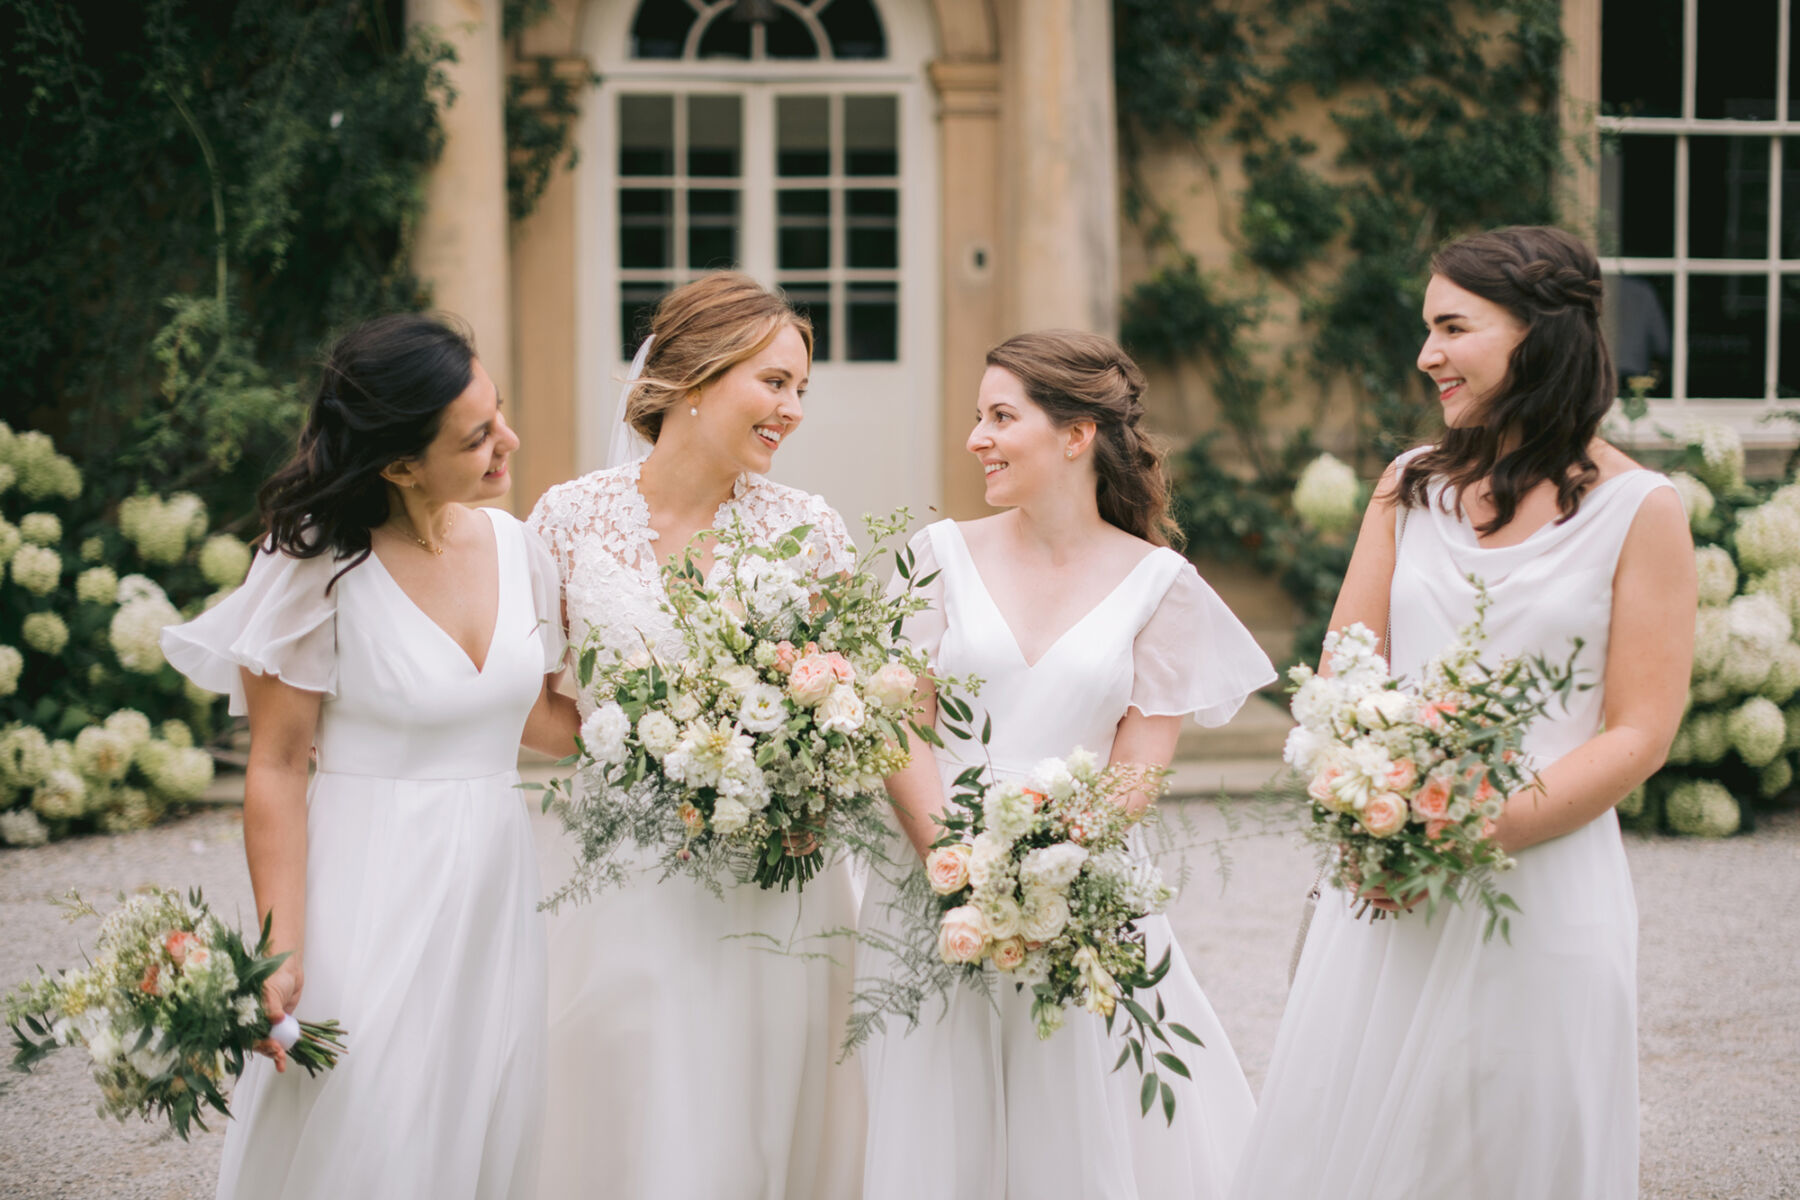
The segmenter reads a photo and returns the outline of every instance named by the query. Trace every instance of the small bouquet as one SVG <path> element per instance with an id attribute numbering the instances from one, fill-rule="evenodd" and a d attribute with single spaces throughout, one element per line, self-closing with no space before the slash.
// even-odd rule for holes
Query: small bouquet
<path id="1" fill-rule="evenodd" d="M 675 656 L 648 645 L 625 657 L 590 639 L 577 656 L 577 682 L 593 705 L 579 732 L 574 777 L 547 785 L 546 807 L 556 804 L 578 843 L 576 874 L 549 902 L 585 897 L 625 877 L 617 852 L 628 842 L 659 853 L 665 873 L 688 873 L 720 893 L 724 882 L 754 881 L 763 888 L 801 888 L 836 849 L 875 853 L 885 837 L 883 779 L 908 762 L 908 730 L 931 743 L 939 737 L 916 723 L 915 681 L 928 665 L 899 635 L 904 618 L 926 607 L 909 549 L 895 554 L 904 587 L 892 596 L 869 568 L 882 543 L 904 530 L 909 516 L 902 510 L 887 519 L 869 519 L 873 548 L 849 572 L 821 570 L 806 525 L 760 545 L 740 525 L 717 531 L 713 580 L 704 580 L 691 559 L 665 568 L 667 606 L 681 643 Z"/>
<path id="2" fill-rule="evenodd" d="M 14 1069 L 27 1071 L 57 1048 L 79 1044 L 87 1048 L 102 1097 L 98 1112 L 115 1117 L 165 1115 L 176 1133 L 186 1140 L 191 1122 L 204 1130 L 203 1105 L 230 1116 L 220 1085 L 225 1077 L 241 1075 L 251 1049 L 272 1036 L 309 1075 L 332 1068 L 343 1049 L 343 1032 L 335 1022 L 295 1022 L 291 1015 L 273 1028 L 265 1013 L 262 989 L 287 956 L 268 954 L 268 922 L 255 948 L 213 914 L 197 890 L 187 898 L 159 889 L 133 897 L 103 919 L 95 955 L 86 968 L 41 977 L 14 990 L 6 999 L 6 1020 L 15 1037 Z M 67 902 L 70 919 L 100 914 L 73 894 Z"/>
<path id="3" fill-rule="evenodd" d="M 958 777 L 956 801 L 943 820 L 947 832 L 926 859 L 925 877 L 938 899 L 937 952 L 943 962 L 979 981 L 987 965 L 1019 989 L 1032 988 L 1032 1014 L 1041 1040 L 1051 1037 L 1063 1024 L 1064 1010 L 1077 1005 L 1104 1018 L 1110 1031 L 1122 1008 L 1131 1026 L 1114 1071 L 1132 1059 L 1142 1077 L 1141 1106 L 1146 1115 L 1159 1098 L 1168 1121 L 1173 1119 L 1176 1094 L 1157 1069 L 1191 1079 L 1169 1035 L 1200 1045 L 1191 1029 L 1166 1019 L 1162 999 L 1142 996 L 1160 982 L 1170 966 L 1167 952 L 1156 965 L 1149 964 L 1145 935 L 1133 922 L 1164 910 L 1176 895 L 1153 862 L 1129 845 L 1128 833 L 1154 810 L 1147 805 L 1133 812 L 1125 800 L 1137 792 L 1153 800 L 1165 791 L 1167 770 L 1137 766 L 1102 767 L 1094 755 L 1078 748 L 1065 759 L 1045 759 L 1021 781 L 987 785 L 978 766 Z"/>
<path id="4" fill-rule="evenodd" d="M 1477 618 L 1408 686 L 1391 675 L 1374 633 L 1359 623 L 1329 634 L 1323 647 L 1332 675 L 1319 676 L 1303 665 L 1291 670 L 1292 711 L 1298 725 L 1289 735 L 1283 758 L 1305 779 L 1311 822 L 1307 834 L 1327 849 L 1326 871 L 1332 884 L 1356 895 L 1377 887 L 1402 904 L 1425 898 L 1428 919 L 1439 904 L 1472 893 L 1488 914 L 1485 936 L 1510 934 L 1504 910 L 1519 911 L 1512 899 L 1496 889 L 1491 876 L 1514 865 L 1492 835 L 1507 797 L 1538 784 L 1520 749 L 1531 722 L 1574 689 L 1579 640 L 1562 666 L 1540 658 L 1504 660 L 1491 668 L 1479 659 L 1488 594 L 1477 579 Z"/>

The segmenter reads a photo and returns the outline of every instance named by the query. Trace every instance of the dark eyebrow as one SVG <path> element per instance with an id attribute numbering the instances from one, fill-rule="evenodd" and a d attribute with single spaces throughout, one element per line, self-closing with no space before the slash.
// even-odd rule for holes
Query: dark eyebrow
<path id="1" fill-rule="evenodd" d="M 1436 326 L 1444 324 L 1451 321 L 1465 321 L 1468 319 L 1461 314 L 1455 313 L 1438 314 L 1431 320 L 1430 324 Z"/>

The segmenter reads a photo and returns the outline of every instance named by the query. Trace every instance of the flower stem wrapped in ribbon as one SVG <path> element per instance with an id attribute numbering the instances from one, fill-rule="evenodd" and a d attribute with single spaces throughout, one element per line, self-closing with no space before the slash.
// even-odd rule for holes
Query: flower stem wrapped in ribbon
<path id="1" fill-rule="evenodd" d="M 290 1015 L 272 1028 L 263 1004 L 263 986 L 288 956 L 268 953 L 269 923 L 265 921 L 255 948 L 213 914 L 197 889 L 184 900 L 176 893 L 158 889 L 131 898 L 104 918 L 94 956 L 87 967 L 23 984 L 6 997 L 6 1019 L 15 1039 L 14 1069 L 27 1071 L 57 1048 L 81 1044 L 87 1049 L 102 1097 L 99 1112 L 119 1118 L 165 1116 L 176 1134 L 186 1140 L 191 1124 L 206 1130 L 205 1108 L 230 1116 L 220 1083 L 241 1074 L 253 1047 L 271 1037 L 285 1047 L 291 1060 L 312 1074 L 331 1069 L 344 1049 L 344 1032 L 335 1021 L 299 1023 Z M 66 903 L 71 919 L 100 914 L 73 893 Z"/>

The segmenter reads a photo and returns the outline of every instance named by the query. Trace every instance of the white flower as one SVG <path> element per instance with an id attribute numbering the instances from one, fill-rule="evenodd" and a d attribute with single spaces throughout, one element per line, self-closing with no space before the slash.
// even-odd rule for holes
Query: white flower
<path id="1" fill-rule="evenodd" d="M 108 730 L 102 726 L 91 726 L 80 731 L 75 740 L 75 753 L 76 761 L 83 775 L 96 782 L 116 782 L 123 779 L 132 765 L 134 746 L 126 737 Z"/>
<path id="2" fill-rule="evenodd" d="M 109 627 L 109 641 L 121 665 L 131 672 L 154 675 L 166 661 L 161 649 L 160 634 L 163 629 L 180 622 L 180 614 L 160 592 L 156 595 L 141 595 L 125 601 L 125 585 L 133 576 L 121 582 L 121 606 L 114 614 Z"/>
<path id="3" fill-rule="evenodd" d="M 669 710 L 674 719 L 678 721 L 689 721 L 698 716 L 701 708 L 700 703 L 691 693 L 681 692 L 674 696 L 670 704 Z"/>
<path id="4" fill-rule="evenodd" d="M 1016 785 L 1006 785 L 988 793 L 984 806 L 986 828 L 1008 843 L 1015 841 L 1029 831 L 1036 822 L 1037 814 L 1023 788 Z"/>
<path id="5" fill-rule="evenodd" d="M 1730 636 L 1735 640 L 1742 640 L 1771 653 L 1776 646 L 1789 640 L 1793 634 L 1793 622 L 1779 602 L 1765 593 L 1736 597 L 1727 608 Z"/>
<path id="6" fill-rule="evenodd" d="M 747 731 L 757 734 L 769 733 L 784 726 L 788 716 L 782 690 L 771 685 L 759 682 L 751 685 L 744 693 L 738 716 L 739 722 Z"/>
<path id="7" fill-rule="evenodd" d="M 35 612 L 25 616 L 21 623 L 21 638 L 27 646 L 44 654 L 53 657 L 61 653 L 70 638 L 68 627 L 60 616 L 51 612 Z"/>
<path id="8" fill-rule="evenodd" d="M 661 759 L 674 747 L 679 737 L 679 729 L 675 722 L 663 712 L 653 710 L 645 713 L 636 726 L 640 742 L 651 755 Z"/>
<path id="9" fill-rule="evenodd" d="M 1699 586 L 1699 603 L 1706 605 L 1722 605 L 1729 602 L 1736 590 L 1738 579 L 1738 570 L 1729 552 L 1721 547 L 1704 545 L 1695 548 L 1695 560 Z"/>
<path id="10" fill-rule="evenodd" d="M 1669 479 L 1675 486 L 1684 506 L 1690 526 L 1703 522 L 1712 516 L 1716 500 L 1705 484 L 1693 476 L 1684 472 L 1674 472 L 1669 475 Z"/>
<path id="11" fill-rule="evenodd" d="M 80 776 L 73 771 L 60 768 L 52 768 L 33 792 L 31 804 L 39 815 L 49 820 L 70 820 L 82 815 L 86 811 L 87 789 Z"/>
<path id="12" fill-rule="evenodd" d="M 1001 896 L 990 900 L 981 907 L 990 939 L 997 941 L 1009 938 L 1020 932 L 1023 914 L 1018 903 L 1009 897 Z"/>
<path id="13" fill-rule="evenodd" d="M 25 542 L 47 547 L 56 545 L 62 539 L 62 527 L 60 519 L 54 514 L 43 512 L 34 512 L 23 515 L 19 523 L 19 532 Z"/>
<path id="14" fill-rule="evenodd" d="M 141 599 L 155 599 L 167 602 L 167 596 L 161 586 L 147 576 L 135 573 L 119 578 L 117 599 L 120 604 L 128 604 Z"/>
<path id="15" fill-rule="evenodd" d="M 1089 851 L 1068 841 L 1032 850 L 1025 855 L 1020 866 L 1020 879 L 1027 887 L 1036 886 L 1062 891 L 1072 883 L 1089 856 Z"/>
<path id="16" fill-rule="evenodd" d="M 1309 777 L 1315 773 L 1319 758 L 1331 745 L 1330 740 L 1304 725 L 1297 725 L 1289 732 L 1284 746 L 1283 759 L 1300 774 Z"/>
<path id="17" fill-rule="evenodd" d="M 1082 747 L 1077 746 L 1064 759 L 1070 773 L 1078 778 L 1092 778 L 1101 768 L 1098 756 Z"/>
<path id="18" fill-rule="evenodd" d="M 1025 787 L 1042 795 L 1058 800 L 1067 800 L 1073 793 L 1076 785 L 1075 780 L 1066 763 L 1059 759 L 1051 758 L 1042 760 L 1027 773 Z"/>
<path id="19" fill-rule="evenodd" d="M 1736 541 L 1739 563 L 1744 570 L 1754 573 L 1800 563 L 1800 509 L 1783 504 L 1769 503 L 1740 512 L 1736 533 Z"/>
<path id="20" fill-rule="evenodd" d="M 1757 696 L 1749 699 L 1728 715 L 1726 722 L 1727 734 L 1732 745 L 1747 765 L 1760 768 L 1774 760 L 1782 751 L 1786 733 L 1786 726 L 1780 708 L 1766 697 Z"/>
<path id="21" fill-rule="evenodd" d="M 9 845 L 23 847 L 41 845 L 48 841 L 48 829 L 29 807 L 0 812 L 0 842 Z"/>
<path id="22" fill-rule="evenodd" d="M 1710 487 L 1719 491 L 1730 491 L 1744 484 L 1745 455 L 1741 438 L 1734 428 L 1723 424 L 1695 422 L 1688 430 L 1687 443 L 1701 449 L 1701 462 L 1695 469 L 1700 479 Z"/>
<path id="23" fill-rule="evenodd" d="M 159 1030 L 145 1047 L 128 1051 L 125 1057 L 132 1067 L 147 1079 L 155 1079 L 171 1068 L 178 1057 L 174 1049 L 152 1049 L 160 1046 L 166 1039 Z"/>
<path id="24" fill-rule="evenodd" d="M 609 701 L 593 711 L 582 724 L 580 732 L 583 745 L 589 755 L 599 762 L 608 765 L 616 764 L 624 758 L 625 741 L 632 728 L 630 721 L 618 703 Z"/>
<path id="25" fill-rule="evenodd" d="M 255 1026 L 263 1016 L 263 1010 L 254 997 L 248 996 L 239 996 L 232 1006 L 238 1025 L 246 1028 Z"/>
<path id="26" fill-rule="evenodd" d="M 739 698 L 751 687 L 759 683 L 759 675 L 754 667 L 739 663 L 732 663 L 717 669 L 715 676 L 729 694 Z"/>
<path id="27" fill-rule="evenodd" d="M 40 729 L 29 725 L 13 725 L 0 734 L 0 783 L 19 788 L 32 787 L 40 783 L 55 764 L 48 740 Z"/>
<path id="28" fill-rule="evenodd" d="M 21 545 L 23 540 L 17 527 L 9 522 L 4 517 L 0 517 L 0 564 L 8 563 Z"/>
<path id="29" fill-rule="evenodd" d="M 992 831 L 986 831 L 975 837 L 971 850 L 969 869 L 970 881 L 978 891 L 985 891 L 1010 874 L 1011 866 L 1010 844 Z"/>
<path id="30" fill-rule="evenodd" d="M 82 542 L 79 548 L 79 555 L 82 561 L 96 563 L 105 557 L 105 540 L 98 536 L 91 536 Z"/>
<path id="31" fill-rule="evenodd" d="M 109 605 L 117 601 L 119 583 L 117 575 L 110 567 L 96 566 L 84 570 L 76 577 L 76 598 L 83 603 Z"/>
<path id="32" fill-rule="evenodd" d="M 815 719 L 821 731 L 852 734 L 861 729 L 866 718 L 866 708 L 852 685 L 841 683 L 834 686 L 829 695 L 820 703 L 815 711 Z"/>
<path id="33" fill-rule="evenodd" d="M 746 805 L 735 799 L 721 798 L 714 803 L 712 825 L 717 834 L 730 835 L 741 831 L 747 826 L 750 810 Z"/>
<path id="34" fill-rule="evenodd" d="M 1361 514 L 1360 485 L 1352 468 L 1327 452 L 1316 457 L 1301 473 L 1292 496 L 1293 507 L 1302 520 L 1321 533 L 1329 534 L 1352 528 Z"/>
<path id="35" fill-rule="evenodd" d="M 196 744 L 191 729 L 184 721 L 172 718 L 163 722 L 158 728 L 158 732 L 163 741 L 178 747 L 190 747 Z"/>
<path id="36" fill-rule="evenodd" d="M 1385 689 L 1366 694 L 1357 701 L 1356 712 L 1358 720 L 1366 728 L 1377 730 L 1409 721 L 1414 713 L 1414 702 L 1406 692 L 1396 689 Z"/>
<path id="37" fill-rule="evenodd" d="M 100 1067 L 109 1067 L 120 1058 L 124 1049 L 122 1041 L 107 1024 L 97 1023 L 91 1030 L 84 1030 L 83 1036 L 91 1058 Z"/>
<path id="38" fill-rule="evenodd" d="M 1020 932 L 1031 942 L 1047 942 L 1058 936 L 1068 924 L 1070 911 L 1067 901 L 1059 892 L 1043 887 L 1027 887 L 1025 891 Z"/>
<path id="39" fill-rule="evenodd" d="M 0 697 L 12 695 L 17 689 L 25 658 L 16 647 L 0 644 Z"/>
<path id="40" fill-rule="evenodd" d="M 199 554 L 199 568 L 203 577 L 215 588 L 234 587 L 242 583 L 248 571 L 252 557 L 251 549 L 243 541 L 229 534 L 216 534 L 205 542 Z"/>
<path id="41" fill-rule="evenodd" d="M 59 583 L 63 565 L 61 556 L 55 549 L 26 543 L 17 548 L 12 557 L 10 567 L 12 578 L 17 585 L 30 593 L 41 596 L 53 591 Z"/>
<path id="42" fill-rule="evenodd" d="M 870 680 L 868 687 L 868 698 L 878 706 L 891 711 L 904 711 L 911 705 L 917 680 L 913 672 L 900 662 L 888 662 L 879 669 Z"/>
<path id="43" fill-rule="evenodd" d="M 145 715 L 133 709 L 119 709 L 108 716 L 102 724 L 110 732 L 120 735 L 135 749 L 151 738 L 151 723 Z"/>
<path id="44" fill-rule="evenodd" d="M 213 779 L 213 762 L 210 755 L 198 748 L 173 746 L 166 742 L 151 740 L 139 745 L 133 760 L 158 793 L 169 800 L 188 801 L 198 799 Z"/>

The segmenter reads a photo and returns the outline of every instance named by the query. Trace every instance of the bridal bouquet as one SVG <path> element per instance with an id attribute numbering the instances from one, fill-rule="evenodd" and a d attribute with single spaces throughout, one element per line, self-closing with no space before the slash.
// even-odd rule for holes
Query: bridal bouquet
<path id="1" fill-rule="evenodd" d="M 1438 904 L 1472 893 L 1487 912 L 1486 936 L 1510 930 L 1503 910 L 1519 911 L 1510 897 L 1496 890 L 1492 876 L 1514 864 L 1494 839 L 1495 823 L 1508 796 L 1538 784 L 1519 748 L 1532 722 L 1574 688 L 1574 664 L 1580 641 L 1562 666 L 1535 657 L 1484 665 L 1479 656 L 1487 594 L 1479 590 L 1476 619 L 1409 685 L 1394 678 L 1377 650 L 1376 635 L 1360 623 L 1329 634 L 1323 647 L 1332 675 L 1319 676 L 1303 665 L 1291 670 L 1292 712 L 1299 726 L 1290 733 L 1283 757 L 1307 782 L 1311 837 L 1326 847 L 1330 883 L 1355 894 L 1378 888 L 1402 903 L 1424 897 L 1428 920 Z"/>
<path id="2" fill-rule="evenodd" d="M 621 657 L 592 638 L 577 657 L 577 681 L 593 708 L 580 729 L 574 777 L 548 785 L 547 806 L 555 803 L 578 843 L 577 872 L 551 902 L 585 897 L 625 876 L 618 852 L 628 842 L 658 853 L 665 872 L 690 874 L 720 892 L 724 882 L 754 881 L 763 888 L 803 887 L 835 849 L 871 853 L 885 838 L 883 778 L 908 762 L 908 730 L 933 743 L 938 735 L 916 724 L 915 680 L 927 662 L 898 636 L 904 618 L 927 607 L 907 549 L 895 555 L 905 587 L 892 596 L 869 568 L 880 545 L 906 528 L 903 509 L 888 519 L 869 519 L 873 545 L 850 572 L 822 569 L 805 525 L 760 545 L 740 525 L 717 531 L 713 578 L 704 580 L 692 561 L 665 568 L 667 607 L 679 636 L 679 653 L 666 656 L 658 645 Z"/>
<path id="3" fill-rule="evenodd" d="M 14 1069 L 28 1070 L 57 1048 L 80 1044 L 87 1049 L 101 1094 L 99 1113 L 116 1117 L 165 1115 L 178 1135 L 187 1139 L 190 1123 L 207 1128 L 201 1114 L 204 1105 L 230 1116 L 220 1085 L 225 1076 L 239 1076 L 254 1045 L 271 1037 L 285 1046 L 291 1059 L 312 1074 L 332 1068 L 344 1045 L 337 1022 L 301 1023 L 288 1016 L 272 1029 L 264 1008 L 262 986 L 287 957 L 268 954 L 268 923 L 254 948 L 212 913 L 197 890 L 187 898 L 159 889 L 132 898 L 103 919 L 95 954 L 86 967 L 23 984 L 5 999 L 6 1019 L 15 1039 Z M 68 903 L 71 919 L 100 914 L 73 895 Z"/>
<path id="4" fill-rule="evenodd" d="M 1050 1038 L 1063 1024 L 1064 1010 L 1078 1005 L 1105 1018 L 1109 1031 L 1122 1010 L 1131 1028 L 1114 1070 L 1133 1060 L 1142 1077 L 1141 1104 L 1146 1115 L 1159 1097 L 1167 1119 L 1172 1121 L 1176 1095 L 1157 1069 L 1191 1079 L 1169 1035 L 1200 1045 L 1200 1038 L 1180 1023 L 1166 1021 L 1161 999 L 1143 995 L 1166 975 L 1170 957 L 1149 964 L 1145 935 L 1133 922 L 1164 910 L 1176 895 L 1153 863 L 1130 846 L 1127 835 L 1152 809 L 1129 810 L 1124 800 L 1136 792 L 1158 797 L 1166 787 L 1166 770 L 1136 766 L 1102 767 L 1094 755 L 1077 747 L 1066 759 L 1045 759 L 1021 781 L 987 785 L 978 766 L 958 777 L 956 801 L 942 820 L 947 832 L 927 858 L 924 874 L 940 905 L 935 945 L 942 961 L 977 979 L 988 965 L 1018 988 L 1032 989 L 1032 1012 L 1040 1039 Z"/>

